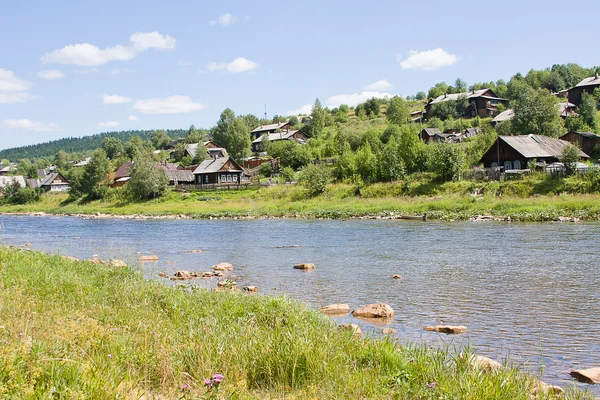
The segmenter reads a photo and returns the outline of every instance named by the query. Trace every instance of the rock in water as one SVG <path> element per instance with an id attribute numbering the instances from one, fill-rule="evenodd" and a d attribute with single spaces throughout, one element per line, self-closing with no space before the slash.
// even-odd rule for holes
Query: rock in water
<path id="1" fill-rule="evenodd" d="M 471 367 L 481 370 L 485 372 L 496 372 L 503 368 L 502 364 L 490 358 L 473 354 L 470 357 L 468 361 Z"/>
<path id="2" fill-rule="evenodd" d="M 343 325 L 339 325 L 339 327 L 340 329 L 351 330 L 354 334 L 358 336 L 362 336 L 362 332 L 360 328 L 357 324 L 341 324 Z"/>
<path id="3" fill-rule="evenodd" d="M 398 274 L 396 274 L 392 275 L 392 278 L 395 279 L 401 279 L 402 277 L 402 276 Z"/>
<path id="4" fill-rule="evenodd" d="M 442 325 L 437 325 L 435 326 L 427 326 L 423 329 L 426 331 L 438 332 L 448 334 L 462 334 L 467 332 L 467 327 L 465 326 Z"/>
<path id="5" fill-rule="evenodd" d="M 159 272 L 158 275 L 159 277 L 164 278 L 168 278 L 168 275 L 164 272 Z"/>
<path id="6" fill-rule="evenodd" d="M 396 333 L 397 331 L 396 329 L 392 328 L 384 328 L 382 331 L 382 333 L 386 335 L 390 335 Z"/>
<path id="7" fill-rule="evenodd" d="M 349 313 L 350 312 L 350 308 L 348 304 L 338 303 L 340 304 L 334 304 L 325 306 L 320 308 L 319 311 L 324 314 L 329 315 L 345 315 Z"/>
<path id="8" fill-rule="evenodd" d="M 118 267 L 127 267 L 127 265 L 124 261 L 116 259 L 112 259 L 109 261 L 109 265 L 111 266 Z"/>
<path id="9" fill-rule="evenodd" d="M 600 367 L 593 368 L 581 370 L 574 370 L 570 372 L 570 375 L 578 381 L 589 384 L 600 384 Z"/>
<path id="10" fill-rule="evenodd" d="M 225 271 L 232 270 L 233 268 L 232 264 L 226 263 L 219 263 L 219 264 L 212 266 L 211 269 L 215 271 Z"/>
<path id="11" fill-rule="evenodd" d="M 384 303 L 379 303 L 377 304 L 370 304 L 363 307 L 357 309 L 352 312 L 352 315 L 356 317 L 371 318 L 382 318 L 389 319 L 393 317 L 395 313 L 393 309 L 388 305 Z"/>
<path id="12" fill-rule="evenodd" d="M 244 286 L 243 289 L 244 291 L 251 292 L 258 292 L 258 287 L 256 286 Z"/>
<path id="13" fill-rule="evenodd" d="M 311 263 L 298 263 L 293 266 L 294 269 L 307 270 L 313 270 L 315 267 L 315 265 Z"/>
<path id="14" fill-rule="evenodd" d="M 145 256 L 142 256 L 138 257 L 138 261 L 158 261 L 159 259 L 157 256 L 153 255 L 149 255 Z"/>
<path id="15" fill-rule="evenodd" d="M 191 279 L 192 277 L 189 271 L 183 270 L 179 270 L 181 271 L 177 271 L 174 275 L 175 278 L 186 279 Z"/>

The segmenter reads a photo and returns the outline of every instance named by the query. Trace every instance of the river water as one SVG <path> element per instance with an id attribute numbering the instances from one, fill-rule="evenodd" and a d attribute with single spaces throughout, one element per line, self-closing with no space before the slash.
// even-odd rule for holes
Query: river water
<path id="1" fill-rule="evenodd" d="M 160 261 L 139 265 L 146 277 L 157 280 L 160 271 L 171 275 L 178 270 L 207 271 L 219 261 L 233 264 L 238 285 L 258 285 L 262 294 L 285 294 L 317 308 L 332 303 L 348 303 L 352 309 L 368 303 L 386 302 L 397 312 L 389 326 L 397 329 L 396 337 L 405 342 L 424 342 L 434 346 L 470 344 L 479 353 L 502 361 L 507 358 L 534 373 L 544 372 L 545 382 L 566 386 L 573 383 L 568 374 L 569 370 L 600 365 L 600 320 L 597 313 L 600 300 L 600 255 L 598 251 L 600 224 L 461 222 L 452 223 L 372 220 L 340 221 L 276 220 L 237 221 L 233 220 L 92 220 L 64 217 L 0 216 L 0 242 L 7 244 L 31 244 L 34 249 L 86 258 L 98 253 L 101 259 L 119 258 L 135 265 L 138 254 L 156 254 Z M 466 335 L 452 336 L 422 331 L 424 326 L 435 324 L 466 325 L 470 331 Z M 364 332 L 379 334 L 382 327 L 347 317 L 336 318 L 341 322 L 359 323 Z M 316 270 L 307 272 L 292 269 L 293 263 L 314 262 Z M 214 287 L 216 282 L 208 280 L 196 283 Z M 391 274 L 401 274 L 403 279 L 391 280 Z M 599 396 L 600 388 L 592 387 L 593 392 Z M 283 249 L 277 246 L 302 246 Z"/>

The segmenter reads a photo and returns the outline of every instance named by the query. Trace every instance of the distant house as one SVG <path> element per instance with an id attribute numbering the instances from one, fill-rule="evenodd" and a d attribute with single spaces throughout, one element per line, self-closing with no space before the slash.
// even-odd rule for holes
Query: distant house
<path id="1" fill-rule="evenodd" d="M 424 110 L 417 110 L 419 111 L 414 111 L 410 113 L 409 121 L 412 122 L 417 123 L 422 122 L 424 114 Z"/>
<path id="2" fill-rule="evenodd" d="M 261 125 L 250 132 L 252 140 L 256 140 L 264 134 L 267 133 L 274 133 L 278 131 L 285 130 L 290 130 L 293 128 L 289 122 L 290 121 L 286 121 L 286 122 L 270 124 L 265 125 Z"/>
<path id="3" fill-rule="evenodd" d="M 120 187 L 125 185 L 129 181 L 130 177 L 130 168 L 133 162 L 126 162 L 120 166 L 115 173 L 113 182 L 110 187 Z"/>
<path id="4" fill-rule="evenodd" d="M 86 157 L 85 159 L 80 161 L 73 164 L 73 167 L 83 167 L 87 165 L 91 161 L 91 157 Z"/>
<path id="5" fill-rule="evenodd" d="M 308 138 L 301 130 L 289 130 L 273 133 L 265 134 L 260 137 L 256 139 L 252 142 L 252 152 L 260 152 L 262 149 L 262 144 L 267 143 L 284 140 L 294 141 L 300 144 L 305 144 Z"/>
<path id="6" fill-rule="evenodd" d="M 241 181 L 241 177 L 243 172 L 243 168 L 229 156 L 213 159 L 209 159 L 202 162 L 193 172 L 196 184 L 217 184 L 221 185 L 232 184 L 239 184 Z"/>
<path id="7" fill-rule="evenodd" d="M 571 131 L 566 134 L 560 137 L 560 139 L 571 143 L 577 146 L 585 153 L 591 157 L 595 151 L 594 150 L 600 148 L 600 136 L 594 133 L 590 132 L 579 132 Z"/>
<path id="8" fill-rule="evenodd" d="M 0 175 L 0 189 L 1 189 L 8 185 L 12 185 L 15 181 L 16 182 L 22 187 L 26 187 L 26 182 L 23 176 L 6 176 L 2 175 L 1 177 Z"/>
<path id="9" fill-rule="evenodd" d="M 558 103 L 556 106 L 558 112 L 561 117 L 561 118 L 565 119 L 569 116 L 574 115 L 576 114 L 577 108 L 574 103 L 566 102 L 561 102 L 563 103 Z"/>
<path id="10" fill-rule="evenodd" d="M 39 187 L 40 187 L 46 191 L 57 192 L 65 192 L 70 190 L 70 186 L 69 182 L 60 172 L 54 172 L 49 174 L 45 177 L 41 179 L 39 183 Z"/>
<path id="11" fill-rule="evenodd" d="M 431 108 L 433 105 L 448 101 L 456 101 L 465 97 L 469 100 L 470 107 L 465 116 L 466 117 L 472 117 L 479 116 L 483 118 L 493 116 L 498 114 L 498 105 L 500 104 L 507 105 L 507 100 L 497 96 L 492 89 L 481 89 L 468 92 L 442 95 L 428 102 L 425 109 L 425 115 L 430 118 L 431 114 Z"/>
<path id="12" fill-rule="evenodd" d="M 498 167 L 503 167 L 505 171 L 526 169 L 529 161 L 536 160 L 536 162 L 549 164 L 554 162 L 558 162 L 562 157 L 563 148 L 568 145 L 568 142 L 561 140 L 539 135 L 523 135 L 521 136 L 499 136 L 494 143 L 482 157 L 479 163 L 484 165 L 485 168 Z M 589 158 L 589 156 L 580 150 L 578 155 L 582 158 Z"/>
<path id="13" fill-rule="evenodd" d="M 193 160 L 196 157 L 198 149 L 203 147 L 207 152 L 211 158 L 224 157 L 228 155 L 227 150 L 221 146 L 212 141 L 202 142 L 202 146 L 200 143 L 190 144 L 186 145 L 185 148 L 186 155 L 190 156 Z"/>
<path id="14" fill-rule="evenodd" d="M 502 112 L 492 119 L 491 124 L 492 126 L 497 127 L 499 123 L 512 120 L 514 117 L 515 113 L 514 109 L 508 109 Z"/>
<path id="15" fill-rule="evenodd" d="M 583 93 L 593 94 L 594 90 L 600 87 L 600 77 L 597 73 L 595 76 L 586 78 L 582 80 L 579 84 L 572 88 L 568 92 L 568 102 L 573 104 L 578 107 L 581 103 Z"/>
<path id="16" fill-rule="evenodd" d="M 169 180 L 169 185 L 174 186 L 185 184 L 195 184 L 195 178 L 192 170 L 175 169 L 177 170 L 166 169 L 165 172 Z"/>
<path id="17" fill-rule="evenodd" d="M 17 169 L 16 168 L 14 165 L 10 164 L 11 165 L 4 166 L 1 168 L 0 169 L 0 176 L 5 176 L 12 172 L 13 172 Z"/>
<path id="18" fill-rule="evenodd" d="M 425 142 L 436 141 L 445 141 L 447 135 L 442 132 L 439 128 L 425 128 L 421 131 L 420 135 L 421 139 Z"/>

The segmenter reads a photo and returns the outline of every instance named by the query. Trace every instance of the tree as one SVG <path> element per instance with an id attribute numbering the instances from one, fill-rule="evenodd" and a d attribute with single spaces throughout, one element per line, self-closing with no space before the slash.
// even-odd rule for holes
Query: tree
<path id="1" fill-rule="evenodd" d="M 338 180 L 341 181 L 353 178 L 356 173 L 357 175 L 357 167 L 356 163 L 355 156 L 349 144 L 347 142 L 343 144 L 341 153 L 335 165 L 335 173 Z"/>
<path id="2" fill-rule="evenodd" d="M 271 177 L 272 173 L 273 173 L 273 169 L 270 162 L 265 162 L 261 164 L 259 169 L 260 175 L 266 178 Z"/>
<path id="3" fill-rule="evenodd" d="M 424 162 L 424 145 L 419 136 L 419 127 L 415 123 L 410 125 L 405 125 L 400 128 L 400 134 L 396 139 L 399 149 L 400 157 L 406 169 L 409 173 L 422 171 Z"/>
<path id="4" fill-rule="evenodd" d="M 364 103 L 364 109 L 366 114 L 368 118 L 374 117 L 379 115 L 380 111 L 380 105 L 377 99 L 373 97 L 369 99 Z"/>
<path id="5" fill-rule="evenodd" d="M 454 86 L 458 94 L 459 93 L 466 92 L 467 90 L 467 83 L 461 79 L 459 78 L 457 78 L 455 82 Z"/>
<path id="6" fill-rule="evenodd" d="M 311 117 L 311 123 L 308 130 L 311 137 L 318 137 L 323 131 L 325 127 L 325 115 L 326 113 L 323 108 L 318 98 L 317 98 L 312 108 Z"/>
<path id="7" fill-rule="evenodd" d="M 420 101 L 426 99 L 426 93 L 422 91 L 420 91 L 416 94 L 415 99 Z"/>
<path id="8" fill-rule="evenodd" d="M 396 125 L 402 125 L 408 123 L 408 118 L 410 114 L 406 102 L 401 98 L 395 95 L 390 101 L 386 112 L 386 116 L 389 122 Z"/>
<path id="9" fill-rule="evenodd" d="M 514 82 L 510 90 L 519 89 L 515 92 L 516 97 L 513 103 L 515 114 L 511 124 L 514 132 L 520 134 L 538 134 L 553 137 L 558 137 L 560 133 L 563 123 L 556 109 L 556 98 L 550 94 L 547 90 L 536 90 L 521 82 Z"/>
<path id="10" fill-rule="evenodd" d="M 372 151 L 371 147 L 368 143 L 360 148 L 355 157 L 356 161 L 357 171 L 365 183 L 369 183 L 377 181 L 378 165 L 377 157 Z"/>
<path id="11" fill-rule="evenodd" d="M 575 146 L 570 143 L 563 147 L 561 154 L 561 160 L 564 164 L 566 175 L 573 175 L 576 171 L 576 164 L 579 160 L 579 149 Z"/>
<path id="12" fill-rule="evenodd" d="M 102 145 L 102 149 L 106 152 L 108 158 L 112 160 L 123 151 L 123 146 L 122 141 L 115 137 L 107 137 L 103 139 Z"/>
<path id="13" fill-rule="evenodd" d="M 20 160 L 19 161 L 18 166 L 16 170 L 16 175 L 21 175 L 25 176 L 29 178 L 37 178 L 37 171 L 35 167 L 31 162 L 29 159 L 22 159 Z"/>
<path id="14" fill-rule="evenodd" d="M 281 171 L 281 175 L 283 178 L 285 182 L 292 182 L 294 178 L 295 173 L 293 169 L 290 167 L 284 167 Z"/>
<path id="15" fill-rule="evenodd" d="M 251 140 L 248 126 L 244 120 L 236 117 L 234 113 L 231 109 L 228 108 L 223 111 L 217 124 L 212 131 L 214 140 L 221 145 L 225 147 L 230 155 L 237 160 L 241 160 L 247 156 L 250 152 Z"/>
<path id="16" fill-rule="evenodd" d="M 542 83 L 542 87 L 552 92 L 558 92 L 565 89 L 565 82 L 561 75 L 557 71 L 553 71 L 544 76 Z"/>
<path id="17" fill-rule="evenodd" d="M 102 148 L 98 148 L 93 154 L 88 164 L 83 167 L 83 173 L 79 176 L 77 176 L 72 185 L 71 193 L 77 197 L 83 195 L 89 200 L 93 200 L 103 198 L 106 193 L 109 184 L 108 175 L 110 171 L 110 165 L 105 152 Z"/>
<path id="18" fill-rule="evenodd" d="M 403 177 L 405 173 L 405 167 L 400 155 L 399 147 L 394 136 L 391 136 L 383 150 L 380 157 L 379 174 L 380 180 L 385 181 L 394 181 Z"/>
<path id="19" fill-rule="evenodd" d="M 427 97 L 431 99 L 437 98 L 438 97 L 447 93 L 448 89 L 448 85 L 444 82 L 440 82 L 440 83 L 435 84 L 435 86 L 429 89 L 429 91 Z"/>
<path id="20" fill-rule="evenodd" d="M 156 131 L 152 132 L 151 137 L 152 144 L 155 149 L 161 149 L 168 146 L 169 145 L 171 140 L 169 136 L 167 134 L 165 130 L 154 130 Z"/>
<path id="21" fill-rule="evenodd" d="M 147 143 L 144 142 L 140 136 L 135 135 L 131 137 L 131 139 L 125 144 L 124 149 L 125 153 L 129 159 L 133 160 L 133 159 L 138 157 L 138 155 L 144 152 L 149 152 L 150 149 L 148 148 Z"/>
<path id="22" fill-rule="evenodd" d="M 428 163 L 430 172 L 436 173 L 444 181 L 456 180 L 460 179 L 462 172 L 466 166 L 466 161 L 464 153 L 458 146 L 447 143 L 435 143 L 429 146 Z"/>
<path id="23" fill-rule="evenodd" d="M 319 165 L 310 164 L 302 170 L 299 183 L 307 189 L 309 195 L 314 197 L 324 192 L 331 177 L 331 172 L 326 166 L 321 164 Z"/>
<path id="24" fill-rule="evenodd" d="M 128 181 L 127 190 L 134 199 L 143 201 L 160 197 L 166 192 L 168 185 L 168 178 L 165 171 L 156 163 L 141 157 L 134 160 L 130 168 L 130 180 Z"/>
<path id="25" fill-rule="evenodd" d="M 202 141 L 202 135 L 200 131 L 192 124 L 189 128 L 187 132 L 186 136 L 184 139 L 184 143 L 189 144 L 193 144 L 198 143 Z"/>
<path id="26" fill-rule="evenodd" d="M 586 93 L 582 93 L 581 103 L 579 107 L 579 112 L 581 117 L 586 124 L 594 130 L 598 129 L 597 128 L 597 101 L 593 94 Z"/>
<path id="27" fill-rule="evenodd" d="M 243 119 L 247 126 L 250 132 L 256 128 L 260 125 L 260 121 L 255 115 L 249 114 L 247 114 L 240 117 Z"/>

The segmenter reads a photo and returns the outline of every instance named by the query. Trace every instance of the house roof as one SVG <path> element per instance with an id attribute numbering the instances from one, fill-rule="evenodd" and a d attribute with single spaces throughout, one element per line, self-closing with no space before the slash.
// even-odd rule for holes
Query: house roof
<path id="1" fill-rule="evenodd" d="M 26 179 L 26 185 L 32 188 L 39 188 L 40 186 L 40 179 Z"/>
<path id="2" fill-rule="evenodd" d="M 193 173 L 194 175 L 198 174 L 215 173 L 220 171 L 226 164 L 230 159 L 237 169 L 230 169 L 225 171 L 230 172 L 242 172 L 243 168 L 238 165 L 231 157 L 227 156 L 225 157 L 205 160 L 195 169 Z"/>
<path id="3" fill-rule="evenodd" d="M 558 109 L 557 110 L 561 116 L 567 116 L 567 113 L 569 109 L 573 109 L 576 107 L 575 104 L 568 102 L 562 102 L 557 104 L 554 106 Z"/>
<path id="4" fill-rule="evenodd" d="M 168 175 L 169 181 L 187 182 L 191 182 L 194 181 L 194 176 L 192 171 L 190 170 L 165 170 L 167 177 Z"/>
<path id="5" fill-rule="evenodd" d="M 492 100 L 505 100 L 498 97 L 485 95 L 489 91 L 494 92 L 488 88 L 487 89 L 483 89 L 467 92 L 441 95 L 436 98 L 429 103 L 434 104 L 452 100 L 456 101 L 463 97 L 469 98 L 476 98 L 481 97 Z"/>
<path id="6" fill-rule="evenodd" d="M 289 123 L 289 121 L 286 121 L 282 123 L 269 124 L 265 125 L 261 125 L 258 127 L 252 130 L 251 133 L 255 133 L 260 132 L 272 130 L 282 129 L 283 127 Z"/>
<path id="7" fill-rule="evenodd" d="M 0 176 L 0 188 L 2 188 L 6 186 L 7 185 L 11 184 L 16 181 L 17 182 L 22 186 L 20 187 L 24 187 L 27 185 L 23 176 L 17 175 L 19 176 Z"/>
<path id="8" fill-rule="evenodd" d="M 494 118 L 491 121 L 497 123 L 510 120 L 514 118 L 515 113 L 514 109 L 507 109 L 499 114 Z"/>
<path id="9" fill-rule="evenodd" d="M 42 186 L 50 185 L 56 178 L 60 176 L 64 181 L 62 184 L 68 184 L 68 182 L 60 173 L 56 172 L 52 173 L 50 173 L 40 180 L 39 184 L 40 188 Z"/>
<path id="10" fill-rule="evenodd" d="M 540 135 L 536 135 L 530 134 L 531 135 L 509 136 L 499 136 L 498 139 L 503 141 L 526 158 L 546 158 L 551 157 L 561 159 L 563 148 L 569 144 L 569 142 Z M 588 158 L 590 157 L 579 149 L 579 156 L 583 158 Z"/>
<path id="11" fill-rule="evenodd" d="M 82 167 L 86 165 L 91 161 L 91 157 L 86 157 L 85 159 L 73 164 L 74 167 Z"/>
<path id="12" fill-rule="evenodd" d="M 268 141 L 285 140 L 289 139 L 295 134 L 300 131 L 298 130 L 288 130 L 290 131 L 272 133 L 268 134 L 268 138 L 266 140 Z M 258 138 L 256 139 L 251 143 L 259 143 L 265 140 L 265 133 Z"/>
<path id="13" fill-rule="evenodd" d="M 575 87 L 594 86 L 600 86 L 600 77 L 593 76 L 584 79 L 575 86 Z"/>
<path id="14" fill-rule="evenodd" d="M 212 141 L 203 142 L 201 147 L 204 147 L 208 154 L 213 155 L 216 153 L 221 153 L 227 156 L 227 152 L 225 148 L 217 147 L 206 147 L 210 144 L 216 145 L 216 143 Z M 190 144 L 186 145 L 185 149 L 192 158 L 196 157 L 197 152 L 198 148 L 201 144 L 199 142 L 194 144 Z"/>
<path id="15" fill-rule="evenodd" d="M 429 136 L 433 136 L 437 134 L 442 134 L 442 131 L 438 128 L 425 128 L 421 131 L 423 131 L 429 135 Z"/>
<path id="16" fill-rule="evenodd" d="M 129 176 L 130 172 L 129 173 L 130 168 L 133 163 L 134 162 L 126 162 L 119 167 L 115 173 L 114 176 L 115 181 L 123 177 Z"/>
<path id="17" fill-rule="evenodd" d="M 592 132 L 581 132 L 571 131 L 566 134 L 560 137 L 560 139 L 561 139 L 567 135 L 570 134 L 577 134 L 577 135 L 589 138 L 596 139 L 600 139 L 600 135 L 598 135 Z"/>

